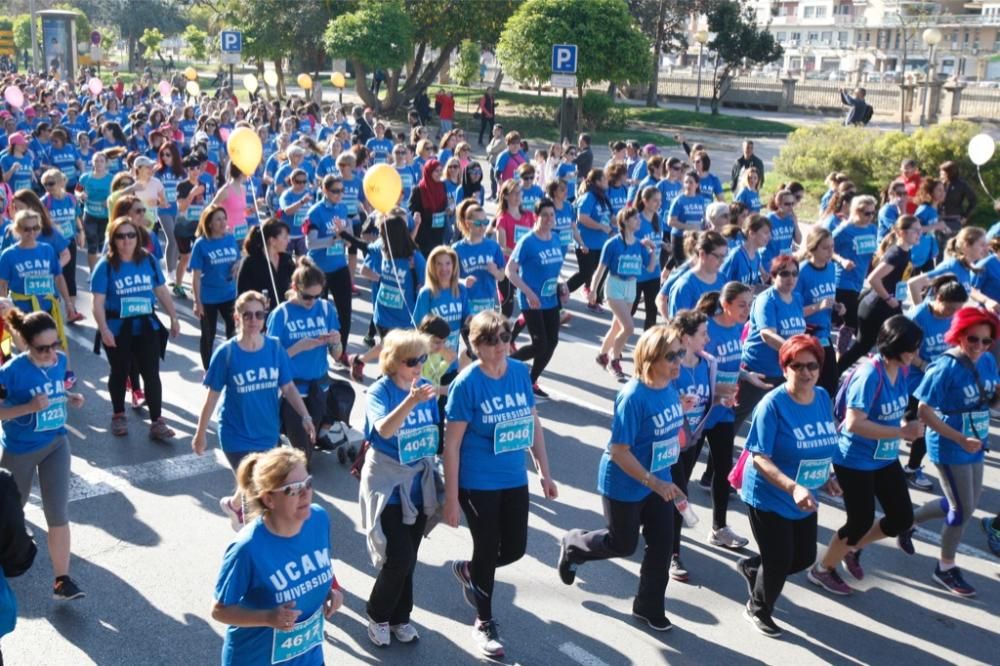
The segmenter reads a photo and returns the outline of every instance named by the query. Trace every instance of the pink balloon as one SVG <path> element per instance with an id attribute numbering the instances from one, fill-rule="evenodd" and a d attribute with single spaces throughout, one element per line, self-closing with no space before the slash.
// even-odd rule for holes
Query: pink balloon
<path id="1" fill-rule="evenodd" d="M 169 99 L 171 94 L 172 87 L 169 82 L 165 80 L 161 80 L 158 85 L 158 89 L 161 95 L 165 99 Z"/>
<path id="2" fill-rule="evenodd" d="M 102 81 L 98 77 L 94 77 L 88 80 L 87 86 L 89 91 L 95 96 L 100 94 L 103 90 L 104 86 Z"/>
<path id="3" fill-rule="evenodd" d="M 19 109 L 23 107 L 24 103 L 24 96 L 22 91 L 17 86 L 8 86 L 4 92 L 4 98 L 7 103 L 14 107 Z"/>
<path id="4" fill-rule="evenodd" d="M 227 128 L 223 127 L 219 129 L 219 131 L 220 135 L 223 140 L 224 141 L 228 141 L 228 139 L 230 135 L 230 130 Z"/>

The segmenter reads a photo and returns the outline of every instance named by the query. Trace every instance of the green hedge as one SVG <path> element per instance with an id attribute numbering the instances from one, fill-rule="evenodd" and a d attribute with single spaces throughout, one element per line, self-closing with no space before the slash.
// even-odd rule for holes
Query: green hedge
<path id="1" fill-rule="evenodd" d="M 914 158 L 924 174 L 936 177 L 938 164 L 950 160 L 959 162 L 961 174 L 977 192 L 979 203 L 972 219 L 978 224 L 986 226 L 996 221 L 993 203 L 979 185 L 974 166 L 968 158 L 967 148 L 969 140 L 984 129 L 979 125 L 964 121 L 953 121 L 915 130 L 911 135 L 896 131 L 888 132 L 844 126 L 832 123 L 798 129 L 789 135 L 775 162 L 776 171 L 794 175 L 797 179 L 822 181 L 831 171 L 840 171 L 848 174 L 856 185 L 866 192 L 877 193 L 896 177 L 903 159 Z M 991 194 L 1000 195 L 1000 151 L 982 170 L 983 179 Z"/>

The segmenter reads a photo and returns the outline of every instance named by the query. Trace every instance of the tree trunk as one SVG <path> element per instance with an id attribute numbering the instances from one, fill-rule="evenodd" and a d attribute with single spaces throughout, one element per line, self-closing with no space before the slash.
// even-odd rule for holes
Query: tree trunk
<path id="1" fill-rule="evenodd" d="M 364 65 L 360 60 L 352 59 L 352 63 L 355 74 L 355 90 L 365 105 L 381 112 L 380 103 L 367 85 L 366 79 L 367 73 Z"/>
<path id="2" fill-rule="evenodd" d="M 658 107 L 658 82 L 661 54 L 661 44 L 663 36 L 664 26 L 665 0 L 660 0 L 654 44 L 652 67 L 652 77 L 647 91 L 646 102 L 646 106 L 654 108 Z"/>
<path id="3" fill-rule="evenodd" d="M 287 93 L 285 87 L 283 63 L 281 58 L 277 58 L 273 60 L 278 81 L 276 87 L 277 96 L 279 100 L 283 99 Z"/>
<path id="4" fill-rule="evenodd" d="M 503 70 L 501 68 L 497 68 L 497 73 L 491 87 L 492 87 L 495 93 L 498 93 L 502 84 L 504 76 Z"/>
<path id="5" fill-rule="evenodd" d="M 578 97 L 578 102 L 576 106 L 576 127 L 583 127 L 583 105 L 584 91 L 582 83 L 578 83 L 577 89 Z"/>

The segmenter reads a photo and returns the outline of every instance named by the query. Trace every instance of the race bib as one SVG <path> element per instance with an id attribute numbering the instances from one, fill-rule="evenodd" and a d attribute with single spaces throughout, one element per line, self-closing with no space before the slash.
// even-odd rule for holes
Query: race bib
<path id="1" fill-rule="evenodd" d="M 432 425 L 400 433 L 398 437 L 399 461 L 403 464 L 409 464 L 421 459 L 436 455 L 438 450 L 439 436 L 439 431 L 437 426 Z"/>
<path id="2" fill-rule="evenodd" d="M 439 229 L 444 228 L 445 224 L 446 216 L 446 212 L 439 212 L 432 215 L 431 223 L 431 227 L 435 229 Z"/>
<path id="3" fill-rule="evenodd" d="M 726 372 L 722 371 L 718 371 L 716 377 L 716 385 L 722 385 L 733 386 L 738 384 L 739 376 L 739 371 L 732 371 Z"/>
<path id="4" fill-rule="evenodd" d="M 809 489 L 814 490 L 824 485 L 828 480 L 832 458 L 826 458 L 824 459 L 802 460 L 799 465 L 795 480 L 797 484 Z"/>
<path id="5" fill-rule="evenodd" d="M 496 309 L 496 299 L 492 298 L 480 298 L 478 299 L 470 299 L 470 310 L 473 315 L 483 311 Z"/>
<path id="6" fill-rule="evenodd" d="M 494 431 L 494 454 L 499 454 L 527 449 L 533 444 L 534 428 L 534 416 L 527 416 L 498 424 Z"/>
<path id="7" fill-rule="evenodd" d="M 977 411 L 963 413 L 963 423 L 962 432 L 965 437 L 974 438 L 981 440 L 985 440 L 989 434 L 990 415 L 988 410 L 979 410 Z"/>
<path id="8" fill-rule="evenodd" d="M 345 255 L 345 243 L 340 240 L 336 240 L 332 245 L 327 248 L 326 253 L 327 256 L 336 257 L 340 257 Z"/>
<path id="9" fill-rule="evenodd" d="M 35 432 L 41 432 L 52 431 L 60 429 L 64 427 L 67 418 L 66 397 L 60 397 L 51 399 L 49 405 L 46 409 L 36 413 L 36 423 Z"/>
<path id="10" fill-rule="evenodd" d="M 152 313 L 152 304 L 149 298 L 142 297 L 121 297 L 120 317 L 125 318 L 148 315 Z"/>
<path id="11" fill-rule="evenodd" d="M 543 298 L 552 297 L 556 295 L 558 284 L 558 278 L 550 278 L 543 283 L 540 292 L 540 296 Z"/>
<path id="12" fill-rule="evenodd" d="M 59 223 L 60 232 L 65 239 L 72 240 L 75 234 L 74 229 L 73 220 L 68 220 Z"/>
<path id="13" fill-rule="evenodd" d="M 323 607 L 321 606 L 310 618 L 296 624 L 289 630 L 273 629 L 273 637 L 271 659 L 272 665 L 288 661 L 309 652 L 313 648 L 322 644 L 323 632 Z"/>
<path id="14" fill-rule="evenodd" d="M 241 241 L 245 239 L 248 233 L 248 225 L 245 223 L 234 226 L 233 231 L 236 241 Z"/>
<path id="15" fill-rule="evenodd" d="M 875 252 L 877 243 L 875 237 L 871 235 L 862 235 L 864 236 L 859 236 L 854 239 L 854 249 L 856 255 L 863 255 L 872 254 Z"/>
<path id="16" fill-rule="evenodd" d="M 54 280 L 52 275 L 46 276 L 26 276 L 24 279 L 24 286 L 25 294 L 31 296 L 44 296 L 54 294 Z"/>
<path id="17" fill-rule="evenodd" d="M 897 458 L 900 445 L 900 438 L 893 438 L 891 439 L 878 439 L 873 456 L 874 460 L 893 460 Z"/>
<path id="18" fill-rule="evenodd" d="M 642 271 L 641 257 L 634 255 L 620 255 L 618 263 L 618 275 L 626 277 L 636 277 L 640 275 Z"/>
<path id="19" fill-rule="evenodd" d="M 177 199 L 177 194 L 176 187 L 165 189 L 165 197 L 168 203 L 168 204 L 172 205 L 176 203 Z"/>
<path id="20" fill-rule="evenodd" d="M 902 303 L 907 300 L 908 296 L 908 292 L 907 285 L 906 281 L 902 280 L 897 283 L 895 291 L 895 298 Z"/>
<path id="21" fill-rule="evenodd" d="M 563 229 L 559 231 L 559 238 L 561 246 L 566 246 L 571 245 L 573 241 L 572 230 L 570 229 Z"/>
<path id="22" fill-rule="evenodd" d="M 359 204 L 357 200 L 345 202 L 349 217 L 357 217 L 359 210 Z"/>
<path id="23" fill-rule="evenodd" d="M 382 285 L 379 289 L 377 298 L 377 302 L 384 307 L 394 309 L 402 309 L 404 304 L 402 293 L 396 286 L 390 285 Z"/>
<path id="24" fill-rule="evenodd" d="M 665 440 L 654 441 L 652 448 L 652 455 L 650 467 L 650 471 L 654 473 L 671 466 L 676 463 L 679 457 L 680 449 L 679 437 L 675 436 Z"/>

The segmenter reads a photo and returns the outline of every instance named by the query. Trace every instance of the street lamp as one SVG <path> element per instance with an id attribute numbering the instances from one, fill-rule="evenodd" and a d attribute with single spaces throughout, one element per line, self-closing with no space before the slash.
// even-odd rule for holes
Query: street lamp
<path id="1" fill-rule="evenodd" d="M 706 44 L 709 38 L 709 33 L 704 30 L 699 30 L 694 35 L 694 39 L 699 43 L 698 62 L 698 70 L 696 94 L 696 112 L 700 112 L 701 92 L 701 84 L 702 66 L 704 45 Z"/>
<path id="2" fill-rule="evenodd" d="M 925 126 L 926 119 L 928 115 L 929 100 L 931 92 L 931 83 L 934 77 L 934 64 L 937 45 L 942 41 L 943 37 L 941 31 L 935 28 L 926 28 L 921 35 L 921 40 L 930 50 L 923 102 L 921 109 L 920 124 L 921 127 Z"/>

